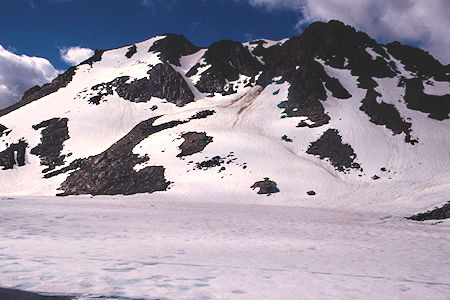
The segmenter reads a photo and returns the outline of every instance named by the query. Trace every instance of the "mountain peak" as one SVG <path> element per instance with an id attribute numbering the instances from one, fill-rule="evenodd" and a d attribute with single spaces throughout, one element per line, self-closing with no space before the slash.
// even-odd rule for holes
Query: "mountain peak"
<path id="1" fill-rule="evenodd" d="M 166 34 L 138 43 L 107 51 L 97 50 L 93 57 L 63 73 L 51 83 L 28 90 L 20 103 L 0 113 L 0 179 L 5 194 L 37 194 L 44 195 L 162 193 L 207 201 L 218 197 L 232 201 L 261 201 L 260 194 L 268 194 L 271 201 L 342 205 L 373 205 L 380 194 L 386 202 L 397 200 L 388 198 L 393 192 L 415 208 L 430 193 L 426 188 L 409 198 L 411 186 L 445 186 L 449 179 L 447 134 L 450 108 L 450 89 L 448 69 L 424 51 L 397 43 L 379 44 L 367 35 L 338 21 L 312 23 L 300 36 L 280 41 L 260 40 L 246 43 L 224 40 L 213 43 L 207 48 L 196 47 L 182 35 Z M 440 198 L 447 198 L 444 188 L 433 189 Z M 249 187 L 260 187 L 258 192 Z"/>

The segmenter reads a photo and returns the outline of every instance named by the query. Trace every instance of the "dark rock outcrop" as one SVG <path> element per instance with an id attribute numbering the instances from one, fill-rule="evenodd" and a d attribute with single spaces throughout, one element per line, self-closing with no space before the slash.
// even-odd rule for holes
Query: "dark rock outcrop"
<path id="1" fill-rule="evenodd" d="M 56 166 L 64 165 L 65 155 L 61 155 L 61 151 L 63 150 L 63 144 L 65 140 L 69 139 L 69 134 L 67 125 L 68 119 L 66 118 L 54 118 L 42 122 L 33 126 L 33 129 L 38 130 L 44 128 L 41 133 L 41 143 L 32 149 L 31 148 L 31 153 L 40 157 L 41 165 L 48 166 L 41 172 L 45 173 L 55 169 Z"/>
<path id="2" fill-rule="evenodd" d="M 189 88 L 183 77 L 177 72 L 167 63 L 162 63 L 155 66 L 147 72 L 150 78 L 143 78 L 127 83 L 130 78 L 129 76 L 119 77 L 110 82 L 97 85 L 92 87 L 92 90 L 99 90 L 98 94 L 89 100 L 90 103 L 99 104 L 104 97 L 113 93 L 113 87 L 118 95 L 124 99 L 134 102 L 145 102 L 149 101 L 151 97 L 155 97 L 164 98 L 178 106 L 182 106 L 195 100 L 192 92 Z"/>
<path id="3" fill-rule="evenodd" d="M 198 113 L 186 120 L 180 120 L 172 121 L 155 126 L 153 126 L 154 121 L 160 117 L 155 117 L 142 122 L 135 126 L 128 134 L 118 141 L 108 149 L 102 153 L 76 162 L 76 165 L 68 168 L 68 170 L 75 169 L 62 184 L 60 188 L 63 192 L 59 195 L 78 195 L 82 194 L 103 195 L 150 193 L 157 191 L 163 191 L 167 189 L 170 183 L 165 179 L 164 174 L 165 170 L 163 166 L 147 166 L 138 171 L 133 170 L 136 165 L 149 161 L 150 158 L 146 156 L 142 157 L 132 153 L 133 148 L 143 140 L 153 134 L 183 124 L 187 123 L 194 119 L 206 118 L 214 113 L 214 111 L 203 111 Z"/>
<path id="4" fill-rule="evenodd" d="M 213 137 L 207 136 L 205 132 L 186 132 L 188 133 L 183 133 L 181 137 L 185 140 L 184 141 L 178 148 L 182 151 L 176 156 L 179 157 L 188 156 L 202 151 L 207 145 L 213 141 Z"/>
<path id="5" fill-rule="evenodd" d="M 384 102 L 378 103 L 376 99 L 381 95 L 373 89 L 369 89 L 367 92 L 365 97 L 362 101 L 362 105 L 360 106 L 360 110 L 364 111 L 370 118 L 371 122 L 378 125 L 384 125 L 389 129 L 395 134 L 405 133 L 405 141 L 413 145 L 418 141 L 411 138 L 411 123 L 407 122 L 402 118 L 397 110 L 394 105 L 390 104 Z"/>
<path id="6" fill-rule="evenodd" d="M 433 119 L 440 120 L 448 119 L 450 111 L 450 94 L 439 96 L 433 95 L 429 95 L 424 93 L 424 88 L 422 80 L 418 78 L 411 79 L 406 79 L 406 93 L 404 97 L 405 102 L 407 103 L 407 107 L 411 109 L 420 111 L 425 113 L 429 113 L 428 117 Z"/>
<path id="7" fill-rule="evenodd" d="M 428 211 L 424 213 L 420 213 L 407 218 L 413 220 L 417 221 L 434 220 L 446 219 L 450 218 L 450 202 L 448 202 L 440 208 L 436 207 L 435 209 Z"/>
<path id="8" fill-rule="evenodd" d="M 0 137 L 2 137 L 4 133 L 5 134 L 7 133 L 5 132 L 9 129 L 7 127 L 1 124 L 0 125 Z"/>
<path id="9" fill-rule="evenodd" d="M 204 71 L 196 85 L 199 91 L 207 93 L 221 93 L 226 94 L 230 92 L 226 85 L 227 81 L 234 81 L 239 79 L 239 75 L 242 74 L 254 78 L 263 67 L 259 61 L 254 57 L 251 54 L 248 49 L 244 47 L 241 43 L 227 40 L 223 40 L 212 44 L 208 49 L 204 55 L 206 65 L 211 65 L 208 69 Z M 187 76 L 192 76 L 198 72 L 198 68 L 202 67 L 202 65 L 198 64 L 188 71 Z"/>
<path id="10" fill-rule="evenodd" d="M 199 169 L 203 169 L 203 170 L 215 167 L 220 166 L 225 162 L 225 159 L 219 156 L 215 156 L 210 159 L 197 163 L 196 164 L 196 168 Z"/>
<path id="11" fill-rule="evenodd" d="M 450 81 L 450 65 L 445 66 L 435 59 L 427 52 L 423 50 L 409 46 L 400 44 L 399 42 L 393 42 L 386 45 L 386 47 L 391 55 L 397 59 L 403 64 L 405 65 L 405 69 L 414 73 L 419 77 L 424 78 L 428 78 L 432 77 L 439 81 Z"/>
<path id="12" fill-rule="evenodd" d="M 31 292 L 14 289 L 6 288 L 0 288 L 0 299 L 5 300 L 69 300 L 77 298 L 78 297 L 66 296 L 58 296 L 42 295 L 38 293 L 33 293 Z"/>
<path id="13" fill-rule="evenodd" d="M 20 167 L 25 165 L 25 157 L 26 149 L 28 145 L 25 141 L 21 140 L 17 143 L 10 144 L 8 148 L 1 152 L 0 153 L 0 166 L 3 166 L 3 170 L 11 169 L 16 165 Z"/>
<path id="14" fill-rule="evenodd" d="M 183 35 L 173 34 L 165 34 L 166 37 L 157 41 L 150 47 L 149 52 L 160 52 L 159 56 L 161 61 L 170 63 L 177 66 L 180 66 L 180 58 L 194 53 L 200 50 L 201 48 L 194 45 L 187 40 Z"/>
<path id="15" fill-rule="evenodd" d="M 128 48 L 128 52 L 124 55 L 129 59 L 136 53 L 137 53 L 137 46 L 135 45 L 133 45 Z"/>
<path id="16" fill-rule="evenodd" d="M 330 163 L 334 166 L 336 170 L 341 171 L 345 171 L 351 169 L 360 169 L 360 165 L 355 162 L 356 156 L 352 147 L 348 144 L 342 144 L 342 138 L 339 133 L 336 129 L 329 129 L 316 141 L 311 143 L 306 153 L 314 155 L 319 156 L 320 159 L 329 159 Z"/>
<path id="17" fill-rule="evenodd" d="M 277 184 L 273 181 L 266 177 L 263 181 L 259 181 L 254 183 L 250 188 L 255 189 L 255 188 L 259 188 L 258 194 L 264 194 L 268 195 L 279 192 L 279 189 L 277 188 Z"/>
<path id="18" fill-rule="evenodd" d="M 324 111 L 324 107 L 319 100 L 326 100 L 326 93 L 321 78 L 324 74 L 323 67 L 318 63 L 314 62 L 310 64 L 306 64 L 294 74 L 290 80 L 291 85 L 289 89 L 288 100 L 284 113 L 289 117 L 296 117 L 305 116 L 315 124 L 311 127 L 321 126 L 329 122 L 330 118 Z"/>
<path id="19" fill-rule="evenodd" d="M 103 53 L 107 51 L 103 50 L 100 50 L 96 49 L 93 56 L 82 62 L 79 64 L 82 65 L 87 64 L 91 66 L 96 62 L 101 61 Z"/>

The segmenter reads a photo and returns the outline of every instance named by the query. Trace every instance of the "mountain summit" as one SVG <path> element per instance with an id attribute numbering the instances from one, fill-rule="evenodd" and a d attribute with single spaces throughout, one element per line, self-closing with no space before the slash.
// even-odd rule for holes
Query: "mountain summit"
<path id="1" fill-rule="evenodd" d="M 450 178 L 450 141 L 448 137 L 450 104 L 450 65 L 444 66 L 426 52 L 397 42 L 381 45 L 364 33 L 338 21 L 312 23 L 300 36 L 279 41 L 259 40 L 243 43 L 225 40 L 214 43 L 206 48 L 197 47 L 181 35 L 167 34 L 133 45 L 106 51 L 96 51 L 93 57 L 63 73 L 51 83 L 28 90 L 20 102 L 0 112 L 0 195 L 105 195 L 153 193 L 150 197 L 238 202 L 277 203 L 297 205 L 362 207 L 415 212 L 447 201 Z"/>

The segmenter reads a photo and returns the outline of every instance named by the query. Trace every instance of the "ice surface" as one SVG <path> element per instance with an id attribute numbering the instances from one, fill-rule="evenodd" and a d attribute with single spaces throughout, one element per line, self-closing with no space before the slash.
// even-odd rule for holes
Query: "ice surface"
<path id="1" fill-rule="evenodd" d="M 449 221 L 418 223 L 385 213 L 290 207 L 272 205 L 212 203 L 187 203 L 163 200 L 150 200 L 144 194 L 130 197 L 26 198 L 0 198 L 0 286 L 49 293 L 79 295 L 80 300 L 98 296 L 155 299 L 413 299 L 447 299 L 450 289 L 450 271 L 448 267 L 450 227 Z"/>

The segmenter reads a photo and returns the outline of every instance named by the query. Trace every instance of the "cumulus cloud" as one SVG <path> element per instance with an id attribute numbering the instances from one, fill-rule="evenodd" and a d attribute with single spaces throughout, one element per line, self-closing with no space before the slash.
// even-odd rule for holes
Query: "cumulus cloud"
<path id="1" fill-rule="evenodd" d="M 23 95 L 24 92 L 35 85 L 40 85 L 49 82 L 57 76 L 58 72 L 48 60 L 38 57 L 31 57 L 24 55 L 17 55 L 7 50 L 0 44 L 0 109 L 5 108 L 19 101 Z"/>
<path id="2" fill-rule="evenodd" d="M 270 9 L 291 9 L 299 12 L 302 16 L 298 24 L 298 28 L 313 21 L 328 21 L 332 19 L 336 19 L 353 26 L 359 30 L 366 32 L 380 42 L 389 42 L 395 40 L 416 45 L 428 51 L 444 64 L 450 63 L 450 6 L 447 0 L 344 0 L 244 0 L 255 6 L 260 6 Z"/>
<path id="3" fill-rule="evenodd" d="M 94 55 L 94 51 L 93 50 L 88 48 L 84 48 L 76 46 L 77 47 L 69 47 L 60 49 L 60 54 L 63 61 L 70 65 L 77 65 L 87 59 Z"/>

